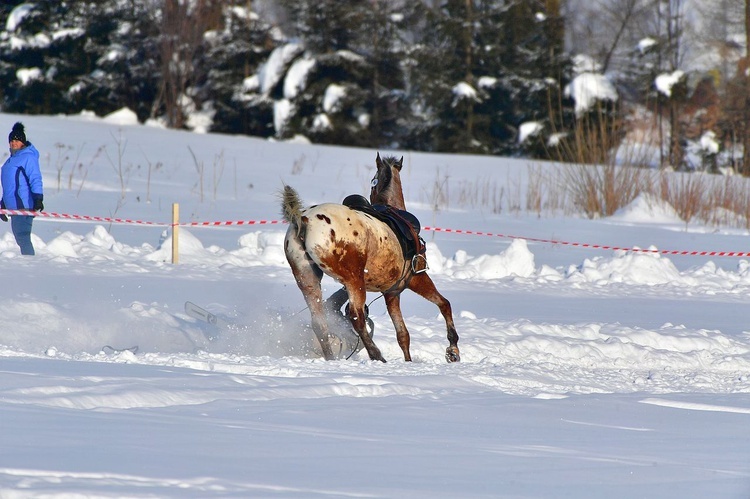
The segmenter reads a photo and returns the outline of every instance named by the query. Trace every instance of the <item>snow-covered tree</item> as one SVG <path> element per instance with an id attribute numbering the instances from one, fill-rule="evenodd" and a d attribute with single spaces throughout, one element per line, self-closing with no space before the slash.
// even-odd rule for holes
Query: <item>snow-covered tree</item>
<path id="1" fill-rule="evenodd" d="M 274 99 L 275 124 L 277 135 L 281 137 L 302 134 L 317 142 L 368 146 L 393 145 L 399 135 L 396 131 L 402 106 L 404 81 L 397 52 L 400 48 L 399 25 L 404 16 L 399 13 L 405 2 L 389 0 L 342 2 L 334 1 L 291 0 L 282 2 L 292 20 L 284 26 L 291 38 L 297 41 L 289 45 L 300 49 L 294 55 L 285 49 L 279 49 L 278 57 L 271 56 L 260 75 L 259 92 Z M 274 87 L 268 85 L 269 75 L 279 78 Z"/>
<path id="2" fill-rule="evenodd" d="M 518 142 L 518 129 L 524 123 L 534 121 L 543 125 L 540 137 L 553 133 L 552 121 L 570 109 L 570 102 L 562 99 L 562 89 L 569 79 L 569 61 L 562 49 L 563 32 L 555 1 L 485 0 L 445 0 L 438 8 L 426 9 L 424 27 L 419 33 L 420 38 L 411 51 L 413 62 L 409 77 L 412 108 L 424 117 L 424 126 L 414 134 L 414 144 L 422 148 L 444 151 L 467 151 L 498 154 L 519 153 L 525 145 Z M 543 149 L 534 152 L 544 156 Z"/>
<path id="3" fill-rule="evenodd" d="M 86 30 L 86 41 L 84 48 L 89 66 L 77 76 L 76 82 L 70 87 L 65 96 L 70 103 L 70 113 L 86 109 L 103 115 L 125 107 L 134 111 L 141 122 L 152 116 L 160 78 L 158 48 L 159 25 L 155 0 L 132 0 L 125 2 L 113 0 L 79 2 L 81 26 Z"/>
<path id="4" fill-rule="evenodd" d="M 219 132 L 243 134 L 265 137 L 274 135 L 273 118 L 273 100 L 266 95 L 258 92 L 258 72 L 261 66 L 268 58 L 272 51 L 281 41 L 272 26 L 260 18 L 258 14 L 247 7 L 247 1 L 236 1 L 224 6 L 222 28 L 207 32 L 204 38 L 206 45 L 206 59 L 210 64 L 206 80 L 198 94 L 203 104 L 215 112 L 211 129 Z"/>
<path id="5" fill-rule="evenodd" d="M 73 0 L 65 2 L 47 2 L 21 3 L 7 13 L 5 28 L 0 34 L 0 80 L 5 91 L 3 98 L 3 110 L 30 113 L 75 113 L 85 109 L 103 114 L 126 106 L 136 111 L 141 119 L 148 117 L 153 103 L 158 73 L 153 63 L 155 48 L 150 41 L 154 39 L 158 26 L 152 16 L 153 0 L 132 0 L 125 2 L 114 0 Z"/>
<path id="6" fill-rule="evenodd" d="M 68 5 L 55 2 L 19 3 L 7 13 L 5 28 L 0 34 L 0 83 L 4 90 L 3 108 L 7 111 L 25 113 L 49 113 L 61 112 L 65 109 L 64 92 L 88 63 L 83 49 L 85 42 L 85 31 L 75 19 L 68 16 L 70 9 Z"/>

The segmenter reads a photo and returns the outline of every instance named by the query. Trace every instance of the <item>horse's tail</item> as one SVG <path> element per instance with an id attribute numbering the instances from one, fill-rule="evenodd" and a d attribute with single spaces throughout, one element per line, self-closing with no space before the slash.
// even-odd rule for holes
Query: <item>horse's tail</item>
<path id="1" fill-rule="evenodd" d="M 296 190 L 292 187 L 288 185 L 285 185 L 282 194 L 282 213 L 283 219 L 291 225 L 296 225 L 298 232 L 301 225 L 301 216 L 303 209 L 302 202 Z"/>

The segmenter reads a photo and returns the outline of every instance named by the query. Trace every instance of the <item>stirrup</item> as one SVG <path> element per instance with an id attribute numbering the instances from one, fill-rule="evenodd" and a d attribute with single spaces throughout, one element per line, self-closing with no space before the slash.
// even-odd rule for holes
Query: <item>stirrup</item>
<path id="1" fill-rule="evenodd" d="M 421 273 L 426 272 L 429 268 L 425 255 L 421 254 L 417 254 L 412 257 L 411 263 L 411 267 L 412 273 L 417 274 Z M 424 261 L 424 268 L 420 270 L 416 270 L 416 265 L 420 259 Z"/>

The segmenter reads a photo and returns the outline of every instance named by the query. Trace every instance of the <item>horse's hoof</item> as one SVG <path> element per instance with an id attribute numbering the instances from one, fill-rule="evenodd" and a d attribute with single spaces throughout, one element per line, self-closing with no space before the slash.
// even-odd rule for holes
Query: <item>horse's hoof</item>
<path id="1" fill-rule="evenodd" d="M 375 351 L 377 352 L 372 353 L 368 352 L 370 359 L 374 361 L 381 361 L 382 363 L 386 363 L 386 361 L 379 350 Z"/>
<path id="2" fill-rule="evenodd" d="M 460 356 L 459 351 L 457 347 L 448 347 L 446 350 L 446 355 L 445 355 L 447 362 L 451 363 L 454 362 L 459 362 L 460 360 Z"/>

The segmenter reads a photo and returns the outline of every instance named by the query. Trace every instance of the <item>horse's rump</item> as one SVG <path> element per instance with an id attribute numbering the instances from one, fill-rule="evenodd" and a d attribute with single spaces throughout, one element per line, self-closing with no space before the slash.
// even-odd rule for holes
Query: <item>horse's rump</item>
<path id="1" fill-rule="evenodd" d="M 339 204 L 327 203 L 314 206 L 302 212 L 299 236 L 309 257 L 328 275 L 342 282 L 348 282 L 363 278 L 367 291 L 383 291 L 391 287 L 401 276 L 404 270 L 404 262 L 400 244 L 395 234 L 387 225 L 367 214 Z"/>

